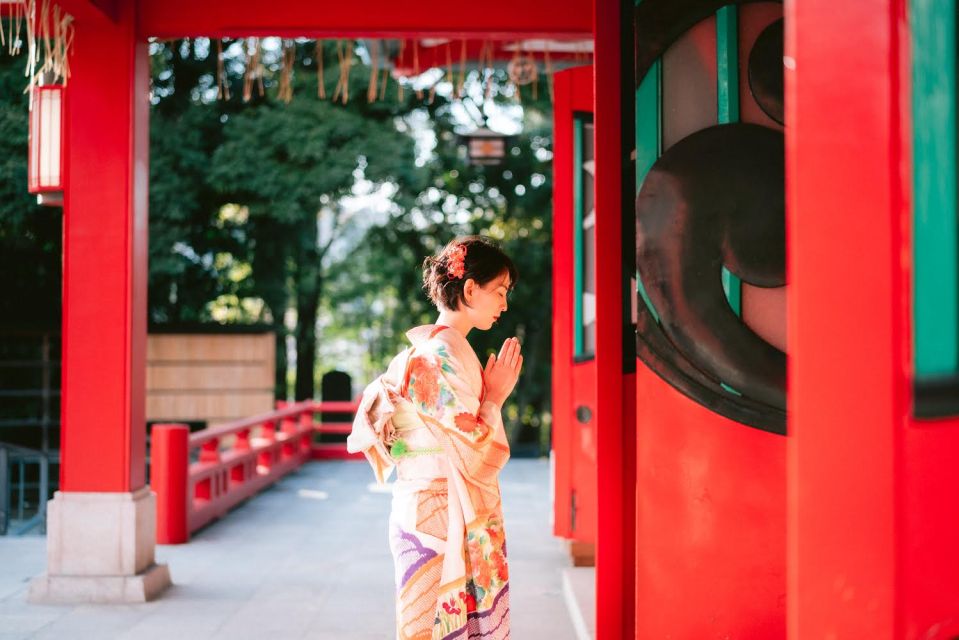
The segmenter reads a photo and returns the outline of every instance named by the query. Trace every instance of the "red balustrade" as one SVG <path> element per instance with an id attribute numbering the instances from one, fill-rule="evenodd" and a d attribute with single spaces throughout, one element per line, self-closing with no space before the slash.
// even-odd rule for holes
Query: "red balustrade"
<path id="1" fill-rule="evenodd" d="M 151 485 L 157 496 L 157 543 L 170 544 L 187 542 L 192 532 L 227 513 L 230 509 L 273 483 L 312 457 L 313 414 L 318 403 L 305 401 L 294 404 L 277 402 L 277 411 L 206 429 L 190 434 L 187 426 L 182 424 L 156 424 L 152 429 Z"/>
<path id="2" fill-rule="evenodd" d="M 313 443 L 312 457 L 317 460 L 340 459 L 365 459 L 362 453 L 351 454 L 347 452 L 345 443 L 340 442 L 336 443 Z M 358 408 L 359 400 L 353 401 L 336 401 L 314 402 L 314 413 L 330 412 L 355 414 Z M 352 427 L 352 422 L 324 422 L 320 420 L 315 427 L 317 432 L 331 434 L 350 434 Z"/>
<path id="3" fill-rule="evenodd" d="M 277 401 L 277 411 L 191 433 L 185 424 L 155 424 L 152 429 L 151 484 L 157 498 L 157 543 L 172 544 L 188 542 L 191 533 L 222 516 L 239 503 L 254 495 L 310 459 L 364 459 L 362 453 L 348 454 L 345 443 L 313 443 L 313 433 L 348 434 L 352 428 L 352 422 L 314 422 L 314 415 L 321 412 L 330 412 L 355 414 L 359 401 L 337 401 L 317 402 L 309 400 L 293 404 Z"/>

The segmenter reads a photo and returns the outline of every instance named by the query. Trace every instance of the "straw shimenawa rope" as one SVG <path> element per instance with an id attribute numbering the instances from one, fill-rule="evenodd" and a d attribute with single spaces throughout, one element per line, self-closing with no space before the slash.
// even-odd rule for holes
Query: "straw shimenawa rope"
<path id="1" fill-rule="evenodd" d="M 9 56 L 21 54 L 25 41 L 27 53 L 24 75 L 27 79 L 27 85 L 24 91 L 32 96 L 32 88 L 43 81 L 67 84 L 70 76 L 69 55 L 74 39 L 73 17 L 49 0 L 43 0 L 38 4 L 37 0 L 25 0 L 10 4 L 6 33 L 0 25 L 0 44 L 6 47 Z"/>

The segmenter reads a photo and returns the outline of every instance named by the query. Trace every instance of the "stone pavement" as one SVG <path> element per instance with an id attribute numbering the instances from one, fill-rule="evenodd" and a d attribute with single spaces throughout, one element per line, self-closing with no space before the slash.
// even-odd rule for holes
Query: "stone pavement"
<path id="1" fill-rule="evenodd" d="M 253 639 L 390 640 L 394 637 L 392 562 L 386 540 L 390 494 L 371 490 L 372 472 L 367 464 L 355 462 L 311 462 L 194 536 L 189 544 L 157 547 L 157 561 L 169 563 L 174 586 L 156 601 L 137 605 L 42 606 L 25 604 L 27 582 L 45 567 L 45 538 L 0 538 L 0 640 L 57 638 L 71 640 L 124 638 L 185 640 L 205 638 Z M 577 637 L 563 594 L 563 569 L 570 566 L 561 542 L 550 534 L 549 464 L 544 460 L 513 459 L 501 475 L 511 574 L 512 639 L 519 640 L 573 640 Z"/>

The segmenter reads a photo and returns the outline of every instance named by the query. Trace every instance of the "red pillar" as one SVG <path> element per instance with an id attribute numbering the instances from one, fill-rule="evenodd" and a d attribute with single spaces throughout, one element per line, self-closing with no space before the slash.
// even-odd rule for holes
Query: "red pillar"
<path id="1" fill-rule="evenodd" d="M 633 188 L 627 174 L 631 167 L 622 157 L 632 149 L 630 128 L 624 128 L 625 101 L 633 99 L 631 27 L 632 3 L 596 0 L 594 4 L 595 188 L 596 221 L 595 225 L 597 289 L 596 321 L 597 327 L 596 362 L 597 369 L 598 489 L 598 518 L 596 560 L 596 640 L 617 640 L 634 637 L 635 491 L 635 417 L 624 414 L 623 271 L 623 207 L 628 206 L 631 212 L 633 196 L 624 197 L 624 187 Z"/>
<path id="2" fill-rule="evenodd" d="M 190 498 L 188 493 L 189 453 L 189 427 L 183 424 L 157 424 L 152 428 L 151 449 L 152 455 L 151 478 L 151 487 L 156 492 L 157 534 L 157 544 L 176 544 L 188 542 L 190 535 L 188 502 Z"/>
<path id="3" fill-rule="evenodd" d="M 49 507 L 47 573 L 32 581 L 29 599 L 35 602 L 140 602 L 154 597 L 171 583 L 167 566 L 155 564 L 155 498 L 145 483 L 145 365 L 146 325 L 149 77 L 148 44 L 136 35 L 136 2 L 108 3 L 114 11 L 109 16 L 87 1 L 65 0 L 63 9 L 74 16 L 75 39 L 71 53 L 64 142 L 65 162 L 62 354 L 61 485 Z"/>
<path id="4" fill-rule="evenodd" d="M 135 37 L 133 3 L 118 3 L 120 15 L 116 23 L 102 13 L 88 10 L 76 20 L 66 127 L 66 185 L 64 206 L 62 440 L 61 491 L 132 491 L 145 485 L 145 356 L 146 332 L 149 72 L 148 43 Z"/>
<path id="5" fill-rule="evenodd" d="M 786 126 L 789 375 L 787 636 L 793 640 L 816 638 L 902 639 L 897 598 L 900 573 L 902 452 L 908 400 L 905 268 L 908 260 L 903 231 L 908 209 L 907 124 L 903 108 L 908 99 L 907 34 L 904 0 L 838 3 L 827 0 L 807 0 L 785 4 Z"/>

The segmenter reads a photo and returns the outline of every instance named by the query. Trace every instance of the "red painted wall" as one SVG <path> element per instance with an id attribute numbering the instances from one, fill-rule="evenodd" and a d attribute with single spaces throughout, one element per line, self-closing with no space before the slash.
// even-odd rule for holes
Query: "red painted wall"
<path id="1" fill-rule="evenodd" d="M 641 363 L 637 364 L 636 387 L 637 452 L 636 575 L 637 638 L 735 638 L 765 640 L 785 637 L 785 456 L 786 438 L 735 423 L 710 411 L 679 393 Z"/>

